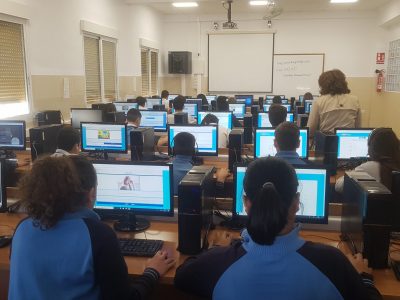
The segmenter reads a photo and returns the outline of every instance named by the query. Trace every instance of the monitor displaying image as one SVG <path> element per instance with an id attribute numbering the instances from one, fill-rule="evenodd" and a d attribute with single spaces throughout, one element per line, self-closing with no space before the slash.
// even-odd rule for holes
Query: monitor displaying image
<path id="1" fill-rule="evenodd" d="M 264 112 L 268 112 L 270 107 L 273 104 L 264 104 L 263 106 L 263 110 Z M 287 112 L 291 112 L 291 105 L 289 104 L 281 104 L 282 106 L 286 107 L 287 111 Z"/>
<path id="2" fill-rule="evenodd" d="M 336 129 L 335 132 L 338 139 L 338 159 L 364 158 L 368 158 L 368 140 L 369 136 L 373 129 Z"/>
<path id="3" fill-rule="evenodd" d="M 253 101 L 253 95 L 235 95 L 236 103 L 244 103 L 245 105 L 250 107 L 252 105 Z"/>
<path id="4" fill-rule="evenodd" d="M 141 120 L 140 127 L 149 127 L 154 128 L 154 131 L 161 132 L 165 132 L 167 129 L 167 112 L 165 111 L 152 111 L 148 110 L 146 111 L 141 111 L 141 116 L 142 114 Z"/>
<path id="5" fill-rule="evenodd" d="M 258 120 L 257 125 L 259 128 L 266 127 L 272 127 L 272 126 L 269 119 L 269 114 L 267 113 L 259 113 L 258 116 Z M 286 121 L 289 122 L 294 122 L 294 114 L 292 113 L 287 113 Z"/>
<path id="6" fill-rule="evenodd" d="M 161 98 L 157 99 L 153 98 L 147 98 L 146 104 L 146 108 L 149 109 L 153 109 L 153 106 L 156 105 L 162 105 L 162 100 Z"/>
<path id="7" fill-rule="evenodd" d="M 190 116 L 194 118 L 197 118 L 198 116 L 198 105 L 194 103 L 185 103 L 183 110 L 184 113 L 188 113 L 188 116 Z M 172 113 L 175 113 L 175 109 L 172 109 Z"/>
<path id="8" fill-rule="evenodd" d="M 246 114 L 246 106 L 243 102 L 242 104 L 229 104 L 229 109 L 233 114 L 234 115 L 239 119 L 243 119 L 245 114 Z"/>
<path id="9" fill-rule="evenodd" d="M 2 120 L 4 121 L 0 121 L 0 150 L 25 150 L 26 146 L 25 147 L 26 141 L 26 128 L 25 121 L 8 121 Z"/>
<path id="10" fill-rule="evenodd" d="M 127 153 L 127 145 L 126 136 L 127 128 L 126 124 L 93 123 L 81 123 L 81 143 L 82 151 L 106 152 L 115 153 Z"/>
<path id="11" fill-rule="evenodd" d="M 115 105 L 117 113 L 118 112 L 124 112 L 126 116 L 128 112 L 128 111 L 133 108 L 138 109 L 138 105 L 137 103 L 123 102 L 114 102 L 113 104 Z"/>
<path id="12" fill-rule="evenodd" d="M 215 115 L 218 119 L 219 121 L 218 125 L 224 127 L 228 129 L 232 129 L 232 112 L 198 112 L 198 124 L 201 124 L 202 121 L 206 115 L 211 114 Z"/>

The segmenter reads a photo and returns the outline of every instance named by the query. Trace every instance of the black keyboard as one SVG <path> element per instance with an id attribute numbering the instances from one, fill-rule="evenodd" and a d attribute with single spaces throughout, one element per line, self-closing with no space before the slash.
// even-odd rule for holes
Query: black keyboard
<path id="1" fill-rule="evenodd" d="M 163 240 L 157 240 L 135 239 L 129 239 L 119 238 L 119 242 L 122 254 L 126 256 L 136 256 L 151 257 L 155 255 L 157 251 L 161 249 L 163 245 Z"/>

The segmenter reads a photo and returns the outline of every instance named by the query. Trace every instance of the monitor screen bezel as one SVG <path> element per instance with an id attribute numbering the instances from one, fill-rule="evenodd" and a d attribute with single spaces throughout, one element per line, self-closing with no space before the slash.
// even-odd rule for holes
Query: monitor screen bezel
<path id="1" fill-rule="evenodd" d="M 127 136 L 125 139 L 125 148 L 124 152 L 123 150 L 92 150 L 84 149 L 83 143 L 83 139 L 82 135 L 83 133 L 83 129 L 82 131 L 83 124 L 95 124 L 104 125 L 117 126 L 121 126 L 121 125 L 125 127 L 125 136 L 127 133 L 127 124 L 125 123 L 119 123 L 101 122 L 81 122 L 80 125 L 80 132 L 81 144 L 81 148 L 82 152 L 86 152 L 105 153 L 127 153 L 128 151 L 128 145 Z"/>
<path id="2" fill-rule="evenodd" d="M 173 184 L 173 168 L 172 164 L 156 162 L 143 162 L 121 161 L 96 161 L 92 164 L 104 164 L 127 165 L 139 165 L 160 166 L 164 167 L 165 166 L 169 167 L 170 181 L 170 210 L 167 212 L 156 211 L 152 211 L 147 209 L 103 209 L 93 208 L 96 212 L 103 216 L 118 216 L 126 214 L 132 213 L 136 215 L 164 216 L 174 216 L 174 207 Z"/>
<path id="3" fill-rule="evenodd" d="M 148 128 L 153 128 L 155 132 L 165 132 L 167 131 L 168 119 L 168 113 L 167 111 L 151 110 L 145 110 L 141 111 L 141 114 L 149 112 L 162 113 L 166 115 L 166 124 L 165 129 L 158 128 L 146 126 L 142 126 L 141 124 L 141 127 Z"/>
<path id="4" fill-rule="evenodd" d="M 206 125 L 192 124 L 178 125 L 172 124 L 168 124 L 167 127 L 168 148 L 168 153 L 169 155 L 173 155 L 172 152 L 172 150 L 170 146 L 170 127 L 211 127 L 216 128 L 216 141 L 217 143 L 216 152 L 197 152 L 197 144 L 196 147 L 196 151 L 195 155 L 200 157 L 207 156 L 218 156 L 219 149 L 218 144 L 219 140 L 218 142 L 219 135 L 218 137 L 218 126 L 216 125 Z"/>
<path id="5" fill-rule="evenodd" d="M 307 165 L 293 165 L 293 169 L 313 169 L 324 170 L 326 171 L 325 194 L 325 203 L 324 216 L 322 217 L 302 216 L 296 215 L 296 221 L 305 224 L 328 224 L 329 212 L 330 194 L 329 189 L 330 191 L 330 175 L 327 168 L 325 166 Z M 235 164 L 233 169 L 233 189 L 232 214 L 232 218 L 234 221 L 238 221 L 238 223 L 244 224 L 247 219 L 247 215 L 240 215 L 236 213 L 236 204 L 238 200 L 236 196 L 237 196 L 237 168 L 242 167 L 248 167 L 248 163 L 243 163 L 239 164 Z M 239 201 L 243 201 L 243 199 L 239 199 Z"/>
<path id="6" fill-rule="evenodd" d="M 337 136 L 337 159 L 339 161 L 348 161 L 352 159 L 356 158 L 358 157 L 348 158 L 339 158 L 339 150 L 340 140 L 337 134 L 337 130 L 341 130 L 356 131 L 371 130 L 371 132 L 376 128 L 348 128 L 338 127 L 337 129 L 336 127 L 334 133 L 336 137 Z M 361 157 L 364 158 L 368 158 L 368 154 L 366 157 Z M 360 158 L 359 156 L 358 158 Z"/>
<path id="7" fill-rule="evenodd" d="M 213 114 L 214 115 L 218 118 L 217 114 L 222 113 L 229 114 L 230 112 L 231 116 L 230 120 L 231 120 L 230 128 L 226 128 L 229 130 L 232 130 L 233 128 L 233 113 L 231 111 L 227 112 L 223 111 L 225 112 L 213 111 L 200 111 L 202 112 L 198 112 L 197 123 L 199 126 L 201 122 L 199 123 L 200 120 L 199 115 L 201 114 L 205 114 L 205 115 L 209 114 Z"/>
<path id="8" fill-rule="evenodd" d="M 0 146 L 0 150 L 19 151 L 25 151 L 26 149 L 26 139 L 27 141 L 26 132 L 26 122 L 23 120 L 1 120 L 0 123 L 2 122 L 7 123 L 13 123 L 18 124 L 22 123 L 23 131 L 23 145 L 18 147 L 16 146 L 4 147 L 6 146 Z"/>
<path id="9" fill-rule="evenodd" d="M 162 105 L 162 98 L 146 98 L 146 103 L 145 108 L 146 106 L 147 110 L 149 110 L 153 109 L 154 105 Z M 152 107 L 148 107 L 148 103 L 150 99 L 150 102 L 157 100 L 158 102 L 158 104 L 153 104 L 153 106 Z"/>

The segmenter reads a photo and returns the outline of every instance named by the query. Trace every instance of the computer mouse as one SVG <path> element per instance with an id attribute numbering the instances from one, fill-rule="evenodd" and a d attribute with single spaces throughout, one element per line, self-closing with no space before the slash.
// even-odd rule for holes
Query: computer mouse
<path id="1" fill-rule="evenodd" d="M 8 246 L 11 242 L 12 240 L 12 236 L 0 236 L 0 248 L 1 248 Z"/>

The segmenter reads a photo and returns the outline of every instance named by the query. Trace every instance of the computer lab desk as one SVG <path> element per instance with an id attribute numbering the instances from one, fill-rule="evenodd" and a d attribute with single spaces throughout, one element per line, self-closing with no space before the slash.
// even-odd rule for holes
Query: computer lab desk
<path id="1" fill-rule="evenodd" d="M 178 235 L 178 228 L 177 223 L 170 222 L 152 221 L 150 228 L 143 233 L 116 233 L 120 237 L 159 239 L 164 240 L 164 245 L 177 260 L 176 266 L 170 270 L 160 279 L 160 283 L 152 295 L 151 299 L 198 299 L 174 288 L 173 283 L 176 267 L 183 263 L 188 256 L 181 254 L 177 251 Z M 400 299 L 400 282 L 396 280 L 392 269 L 373 270 L 376 286 L 384 297 L 386 299 Z M 317 242 L 337 247 L 346 254 L 349 250 L 346 245 L 340 241 L 338 232 L 311 231 L 300 231 L 303 238 L 310 241 Z M 7 299 L 10 266 L 9 255 L 10 247 L 0 248 L 0 300 Z M 239 232 L 220 227 L 216 228 L 209 233 L 209 241 L 210 247 L 215 247 L 229 245 L 231 238 L 238 238 Z M 22 214 L 6 214 L 0 214 L 0 230 L 3 234 L 8 231 L 10 234 L 14 230 L 20 220 L 26 216 Z M 125 257 L 126 262 L 129 274 L 133 277 L 140 275 L 143 271 L 146 264 L 147 258 L 129 257 Z M 32 253 L 32 260 L 36 255 Z"/>

